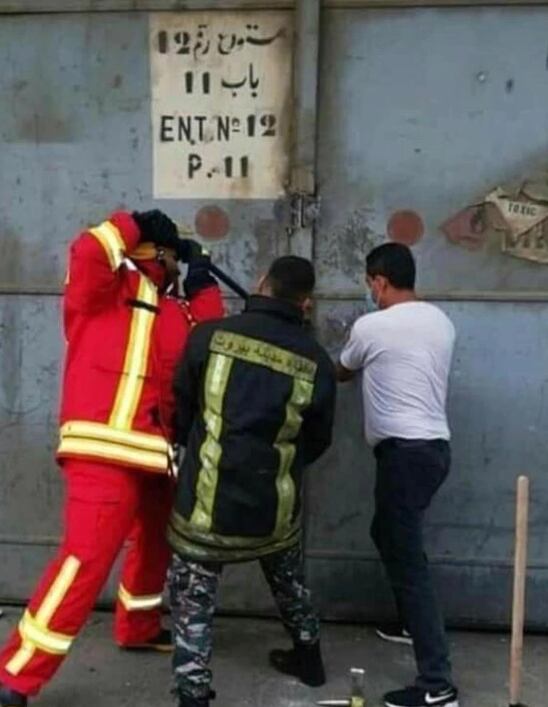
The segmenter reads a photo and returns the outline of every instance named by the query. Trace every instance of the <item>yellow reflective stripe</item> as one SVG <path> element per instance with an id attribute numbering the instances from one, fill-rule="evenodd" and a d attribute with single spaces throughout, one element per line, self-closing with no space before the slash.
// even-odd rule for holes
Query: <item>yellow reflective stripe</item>
<path id="1" fill-rule="evenodd" d="M 15 676 L 19 674 L 24 667 L 28 664 L 34 655 L 36 650 L 35 646 L 28 642 L 24 641 L 21 646 L 6 666 L 6 671 Z"/>
<path id="2" fill-rule="evenodd" d="M 275 538 L 273 534 L 263 536 L 247 537 L 229 535 L 197 529 L 194 525 L 173 509 L 169 519 L 169 524 L 173 531 L 191 543 L 195 543 L 203 548 L 208 548 L 214 552 L 219 549 L 224 549 L 231 551 L 264 550 L 272 547 L 273 543 L 299 538 L 301 531 L 301 518 L 296 518 L 292 525 L 287 528 L 284 537 Z"/>
<path id="3" fill-rule="evenodd" d="M 144 610 L 151 610 L 160 607 L 162 603 L 162 594 L 134 596 L 127 591 L 123 585 L 120 585 L 118 595 L 119 600 L 127 611 Z"/>
<path id="4" fill-rule="evenodd" d="M 286 407 L 286 415 L 285 420 L 278 434 L 275 446 L 279 453 L 280 459 L 278 474 L 276 480 L 278 500 L 276 523 L 274 535 L 277 537 L 290 527 L 294 508 L 296 491 L 291 472 L 296 450 L 295 441 L 299 433 L 302 423 L 302 410 L 311 403 L 314 390 L 313 384 L 302 379 L 294 378 L 292 393 Z"/>
<path id="5" fill-rule="evenodd" d="M 231 546 L 230 542 L 224 542 L 220 545 L 205 545 L 199 542 L 194 542 L 194 538 L 180 533 L 173 522 L 167 528 L 167 538 L 172 548 L 185 557 L 201 561 L 206 561 L 213 558 L 217 561 L 224 561 L 231 562 L 257 559 L 262 556 L 274 553 L 296 545 L 300 539 L 300 528 L 286 537 L 279 539 L 268 537 L 266 542 L 257 547 L 245 546 Z M 228 540 L 223 537 L 223 541 Z"/>
<path id="6" fill-rule="evenodd" d="M 62 439 L 58 449 L 58 454 L 80 454 L 108 459 L 121 462 L 126 462 L 136 466 L 145 467 L 152 470 L 167 471 L 168 461 L 168 456 L 164 453 L 154 452 L 131 448 L 116 443 L 104 442 L 82 438 L 75 437 Z"/>
<path id="7" fill-rule="evenodd" d="M 106 221 L 96 227 L 88 230 L 101 244 L 108 258 L 113 271 L 117 270 L 120 266 L 123 260 L 126 247 L 119 230 L 115 225 L 108 221 Z"/>
<path id="8" fill-rule="evenodd" d="M 155 317 L 155 313 L 143 308 L 135 308 L 132 315 L 129 339 L 122 373 L 109 423 L 114 427 L 127 430 L 131 427 L 141 395 L 148 362 L 152 328 Z M 149 282 L 147 278 L 141 275 L 137 299 L 152 306 L 156 306 L 158 302 L 158 297 L 155 287 Z"/>
<path id="9" fill-rule="evenodd" d="M 37 612 L 35 619 L 38 624 L 46 627 L 52 618 L 55 612 L 63 600 L 67 592 L 74 580 L 81 565 L 80 560 L 74 556 L 68 556 L 65 560 L 60 571 Z"/>
<path id="10" fill-rule="evenodd" d="M 204 421 L 206 429 L 206 435 L 199 454 L 201 465 L 197 481 L 196 496 L 196 504 L 191 517 L 191 524 L 208 531 L 212 526 L 214 502 L 218 480 L 218 468 L 222 451 L 220 440 L 222 425 L 222 411 L 224 398 L 234 358 L 219 354 L 211 354 L 207 369 L 205 383 L 205 404 Z"/>
<path id="11" fill-rule="evenodd" d="M 48 591 L 32 622 L 32 626 L 48 632 L 47 626 L 66 595 L 75 578 L 82 563 L 74 556 L 67 556 L 55 580 Z M 14 675 L 19 674 L 32 658 L 37 647 L 48 652 L 53 652 L 28 637 L 27 633 L 23 634 L 22 627 L 29 628 L 24 616 L 19 628 L 22 640 L 22 645 L 6 666 L 6 670 Z M 61 634 L 51 634 L 56 638 L 69 638 Z"/>
<path id="12" fill-rule="evenodd" d="M 19 625 L 19 630 L 21 635 L 25 640 L 46 652 L 62 655 L 68 652 L 75 637 L 54 632 L 41 625 L 33 618 L 27 609 Z"/>
<path id="13" fill-rule="evenodd" d="M 61 428 L 60 434 L 62 439 L 66 437 L 76 437 L 92 439 L 98 441 L 113 442 L 141 449 L 167 454 L 170 450 L 169 444 L 164 438 L 157 435 L 134 431 L 119 430 L 111 427 L 104 423 L 81 421 L 68 421 Z"/>

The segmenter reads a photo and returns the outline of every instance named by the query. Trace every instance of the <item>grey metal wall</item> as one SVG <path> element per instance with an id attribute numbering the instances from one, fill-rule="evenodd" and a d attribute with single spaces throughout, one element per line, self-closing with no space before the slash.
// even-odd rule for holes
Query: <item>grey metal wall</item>
<path id="1" fill-rule="evenodd" d="M 548 625 L 548 605 L 543 597 L 548 565 L 548 483 L 545 476 L 548 309 L 542 302 L 481 302 L 481 291 L 490 290 L 503 300 L 505 288 L 526 287 L 531 267 L 494 254 L 479 257 L 448 246 L 438 231 L 439 223 L 495 184 L 537 161 L 548 145 L 548 74 L 545 70 L 548 8 L 462 8 L 447 10 L 324 9 L 322 17 L 318 157 L 318 178 L 323 210 L 313 238 L 320 279 L 318 330 L 331 352 L 336 355 L 349 323 L 362 311 L 361 270 L 366 249 L 383 236 L 390 213 L 397 208 L 416 208 L 425 222 L 426 234 L 417 248 L 423 286 L 436 295 L 460 331 L 449 405 L 454 437 L 454 470 L 428 518 L 428 543 L 448 617 L 453 622 L 505 623 L 508 615 L 515 476 L 523 471 L 532 475 L 532 503 L 529 620 L 536 625 Z M 150 206 L 152 185 L 146 13 L 129 12 L 0 16 L 0 293 L 0 566 L 0 597 L 22 599 L 27 595 L 58 534 L 61 484 L 52 456 L 55 443 L 59 367 L 62 350 L 57 295 L 63 277 L 65 244 L 78 227 L 101 219 L 112 206 Z M 308 490 L 307 561 L 309 575 L 326 617 L 376 618 L 391 611 L 379 562 L 367 536 L 372 507 L 373 460 L 362 442 L 358 393 L 353 385 L 341 390 L 335 446 L 312 473 Z M 232 221 L 229 238 L 214 248 L 214 256 L 244 282 L 286 245 L 287 208 L 282 202 L 222 202 Z M 272 608 L 255 568 L 233 568 L 226 577 L 224 607 L 264 612 Z M 156 202 L 180 221 L 191 221 L 202 202 Z M 476 291 L 477 301 L 458 301 L 458 291 Z M 507 79 L 513 78 L 514 92 L 505 92 Z M 537 291 L 545 274 L 535 270 Z"/>
<path id="2" fill-rule="evenodd" d="M 548 315 L 545 304 L 479 303 L 438 302 L 459 331 L 448 407 L 453 435 L 453 471 L 432 506 L 426 529 L 427 545 L 449 622 L 463 624 L 506 624 L 509 614 L 514 515 L 514 487 L 517 474 L 524 473 L 531 475 L 532 493 L 530 536 L 530 584 L 528 590 L 528 621 L 538 626 L 547 626 L 546 604 L 548 517 L 548 488 L 546 482 L 546 403 Z M 359 392 L 356 384 L 341 390 L 337 428 L 337 444 L 322 461 L 313 480 L 308 546 L 310 575 L 321 597 L 323 611 L 329 616 L 373 619 L 390 615 L 392 608 L 375 550 L 368 535 L 372 512 L 374 461 L 370 453 L 365 453 L 359 416 Z M 361 303 L 327 303 L 322 307 L 324 334 L 335 350 L 331 329 L 333 320 L 351 318 L 362 309 Z"/>
<path id="3" fill-rule="evenodd" d="M 445 240 L 439 225 L 468 205 L 474 204 L 500 183 L 528 176 L 538 166 L 546 167 L 548 82 L 546 29 L 548 22 L 547 8 L 473 8 L 374 10 L 324 10 L 320 80 L 319 180 L 322 197 L 321 223 L 316 245 L 322 287 L 347 292 L 362 284 L 355 257 L 365 252 L 371 241 L 385 233 L 388 217 L 397 210 L 411 209 L 421 216 L 426 233 L 415 249 L 421 262 L 420 286 L 442 298 L 444 293 L 546 291 L 546 269 L 538 264 L 507 257 L 496 242 L 480 252 L 461 248 Z"/>
<path id="4" fill-rule="evenodd" d="M 0 315 L 0 598 L 17 599 L 27 597 L 45 561 L 53 552 L 60 532 L 61 481 L 53 457 L 56 442 L 59 376 L 63 352 L 58 296 L 64 277 L 66 244 L 82 227 L 102 221 L 112 209 L 164 208 L 178 222 L 192 224 L 202 201 L 153 201 L 152 196 L 152 161 L 148 43 L 148 13 L 98 13 L 0 15 Z M 237 202 L 222 203 L 230 219 L 230 234 L 223 242 L 209 244 L 215 259 L 246 287 L 286 243 L 283 205 L 267 201 Z M 229 589 L 232 604 L 241 605 L 247 592 Z M 248 581 L 236 578 L 237 586 L 246 587 Z"/>
<path id="5" fill-rule="evenodd" d="M 438 228 L 440 223 L 502 182 L 546 160 L 548 144 L 548 74 L 546 68 L 547 8 L 461 8 L 457 9 L 333 10 L 324 12 L 320 80 L 319 182 L 323 208 L 314 241 L 322 293 L 320 323 L 323 339 L 333 353 L 338 351 L 347 327 L 364 308 L 362 293 L 364 256 L 373 243 L 383 240 L 390 214 L 399 209 L 414 209 L 424 221 L 425 234 L 416 247 L 422 289 L 430 292 L 454 322 L 459 333 L 448 408 L 454 436 L 453 474 L 432 507 L 427 526 L 428 545 L 448 618 L 451 622 L 500 624 L 508 621 L 514 517 L 514 484 L 518 473 L 531 474 L 532 506 L 528 618 L 531 624 L 548 626 L 545 586 L 548 579 L 548 487 L 546 467 L 547 304 L 505 302 L 507 290 L 546 289 L 546 268 L 507 257 L 495 245 L 486 253 L 472 253 L 448 243 Z M 341 389 L 337 442 L 312 481 L 308 552 L 310 573 L 327 615 L 374 618 L 392 611 L 376 553 L 367 534 L 372 513 L 373 460 L 362 441 L 357 388 Z"/>

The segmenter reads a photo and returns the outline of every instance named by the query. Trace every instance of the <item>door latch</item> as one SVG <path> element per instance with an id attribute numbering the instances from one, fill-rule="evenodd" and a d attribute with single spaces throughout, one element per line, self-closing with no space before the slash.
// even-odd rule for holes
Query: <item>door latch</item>
<path id="1" fill-rule="evenodd" d="M 312 227 L 320 214 L 320 197 L 312 194 L 296 193 L 291 195 L 290 199 L 291 221 L 291 229 L 300 229 Z"/>

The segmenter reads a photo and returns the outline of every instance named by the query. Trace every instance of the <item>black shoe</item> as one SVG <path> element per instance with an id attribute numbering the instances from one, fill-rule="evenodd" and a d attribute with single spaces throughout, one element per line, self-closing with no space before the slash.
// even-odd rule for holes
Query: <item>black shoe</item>
<path id="1" fill-rule="evenodd" d="M 412 646 L 413 645 L 413 641 L 409 632 L 399 624 L 391 624 L 383 626 L 377 628 L 376 631 L 377 636 L 386 641 L 394 643 Z"/>
<path id="2" fill-rule="evenodd" d="M 269 657 L 270 664 L 279 672 L 296 677 L 303 683 L 311 687 L 318 687 L 324 685 L 326 681 L 325 672 L 319 642 L 310 645 L 304 644 L 296 644 L 292 650 L 274 650 L 270 652 Z"/>
<path id="3" fill-rule="evenodd" d="M 0 707 L 27 707 L 28 702 L 26 696 L 20 693 L 11 690 L 7 687 L 0 684 Z"/>
<path id="4" fill-rule="evenodd" d="M 126 650 L 140 651 L 171 652 L 174 650 L 172 635 L 170 631 L 166 629 L 162 629 L 156 636 L 140 643 L 126 644 L 120 644 L 119 648 Z"/>
<path id="5" fill-rule="evenodd" d="M 209 698 L 196 698 L 189 695 L 183 695 L 179 699 L 178 707 L 209 707 Z"/>
<path id="6" fill-rule="evenodd" d="M 385 707 L 459 707 L 457 689 L 452 687 L 437 691 L 429 691 L 413 686 L 401 690 L 387 693 L 383 698 Z"/>
<path id="7" fill-rule="evenodd" d="M 178 707 L 209 707 L 209 701 L 215 699 L 216 695 L 215 691 L 210 690 L 208 697 L 198 698 L 185 693 L 180 693 Z"/>

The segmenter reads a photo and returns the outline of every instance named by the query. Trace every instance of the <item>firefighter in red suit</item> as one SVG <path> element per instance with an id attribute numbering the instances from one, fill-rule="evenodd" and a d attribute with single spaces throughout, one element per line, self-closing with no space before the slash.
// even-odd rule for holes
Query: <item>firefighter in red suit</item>
<path id="1" fill-rule="evenodd" d="M 172 500 L 171 457 L 172 421 L 174 409 L 171 389 L 174 371 L 193 323 L 222 316 L 223 308 L 219 288 L 207 269 L 208 261 L 195 241 L 179 239 L 175 224 L 159 210 L 141 213 L 116 213 L 106 222 L 81 234 L 72 244 L 64 299 L 64 324 L 67 343 L 58 456 L 66 481 L 63 544 L 47 569 L 18 626 L 0 654 L 0 706 L 23 707 L 56 672 L 93 607 L 125 542 L 128 546 L 119 587 L 115 623 L 115 641 L 123 648 L 171 650 L 171 634 L 161 626 L 161 595 L 170 554 L 164 535 Z M 185 285 L 186 300 L 171 296 L 177 283 L 177 259 L 189 264 Z"/>

